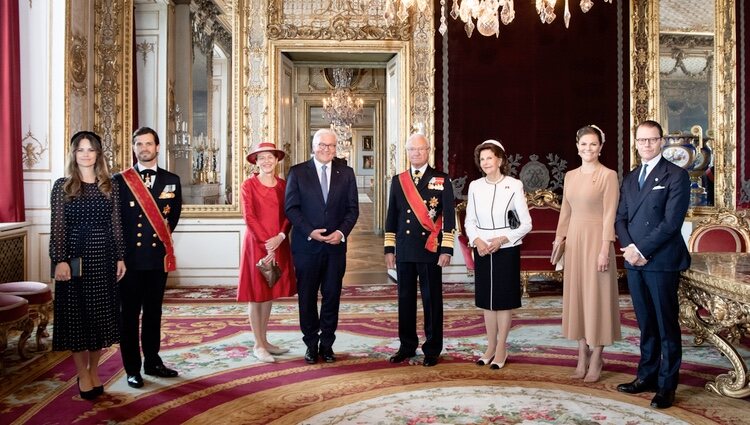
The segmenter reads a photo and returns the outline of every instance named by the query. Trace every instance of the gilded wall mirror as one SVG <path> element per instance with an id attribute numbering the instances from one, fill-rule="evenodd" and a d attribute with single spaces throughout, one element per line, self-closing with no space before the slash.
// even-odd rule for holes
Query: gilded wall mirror
<path id="1" fill-rule="evenodd" d="M 233 88 L 239 86 L 238 69 L 242 59 L 236 54 L 240 42 L 234 34 L 234 27 L 239 20 L 236 15 L 236 0 L 181 0 L 170 4 L 136 1 L 134 12 L 136 57 L 135 61 L 134 90 L 136 94 L 138 124 L 153 127 L 161 135 L 160 166 L 180 176 L 183 192 L 183 210 L 186 215 L 212 215 L 237 214 L 238 208 L 237 190 L 243 161 L 235 127 L 238 123 Z"/>
<path id="2" fill-rule="evenodd" d="M 691 214 L 711 213 L 719 208 L 735 208 L 735 168 L 736 142 L 734 121 L 735 89 L 735 28 L 733 0 L 635 0 L 632 4 L 632 20 L 631 55 L 633 59 L 632 86 L 633 126 L 646 119 L 655 119 L 661 123 L 665 131 L 664 157 L 687 170 L 691 177 Z M 633 164 L 638 160 L 633 147 Z"/>
<path id="3" fill-rule="evenodd" d="M 135 0 L 132 5 L 125 6 L 115 0 L 103 0 L 95 2 L 67 2 L 68 41 L 66 47 L 69 57 L 66 84 L 66 122 L 69 134 L 80 129 L 93 129 L 102 135 L 105 154 L 114 173 L 132 165 L 132 156 L 130 135 L 135 127 L 147 126 L 156 130 L 160 139 L 159 166 L 180 175 L 183 191 L 184 215 L 238 215 L 239 205 L 236 193 L 239 186 L 242 145 L 236 129 L 241 125 L 236 87 L 241 87 L 240 71 L 244 58 L 238 53 L 244 43 L 234 33 L 245 27 L 238 15 L 243 0 L 181 0 L 171 1 Z"/>

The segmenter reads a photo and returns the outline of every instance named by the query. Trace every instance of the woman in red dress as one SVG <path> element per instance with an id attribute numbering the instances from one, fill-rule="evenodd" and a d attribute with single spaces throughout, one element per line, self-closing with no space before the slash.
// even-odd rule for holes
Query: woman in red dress
<path id="1" fill-rule="evenodd" d="M 290 297 L 296 295 L 296 286 L 289 244 L 287 236 L 291 226 L 284 213 L 285 180 L 276 176 L 276 166 L 286 153 L 277 149 L 273 143 L 261 143 L 246 157 L 250 163 L 258 165 L 260 172 L 253 175 L 243 182 L 241 193 L 241 204 L 247 228 L 242 249 L 239 278 L 238 301 L 248 303 L 249 317 L 255 340 L 253 351 L 255 357 L 264 362 L 275 362 L 273 355 L 284 354 L 288 349 L 271 344 L 267 339 L 267 331 L 273 300 L 283 297 Z M 281 277 L 271 289 L 256 265 L 259 261 L 270 262 L 275 260 L 281 270 Z"/>

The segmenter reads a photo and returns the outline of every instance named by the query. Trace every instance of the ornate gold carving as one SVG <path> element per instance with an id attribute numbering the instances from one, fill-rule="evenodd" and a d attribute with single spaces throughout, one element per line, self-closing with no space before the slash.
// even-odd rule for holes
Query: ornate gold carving
<path id="1" fill-rule="evenodd" d="M 530 207 L 535 207 L 539 208 L 542 207 L 553 208 L 560 211 L 561 206 L 559 202 L 559 199 L 557 194 L 549 190 L 535 190 L 535 191 L 526 193 L 527 205 Z"/>
<path id="2" fill-rule="evenodd" d="M 397 173 L 397 150 L 398 148 L 396 144 L 388 144 L 388 151 L 387 172 L 386 177 L 388 181 L 394 177 Z"/>
<path id="3" fill-rule="evenodd" d="M 242 131 L 244 135 L 243 139 L 246 143 L 245 148 L 245 155 L 250 152 L 251 147 L 263 141 L 268 136 L 268 104 L 270 97 L 268 85 L 268 42 L 265 32 L 251 29 L 266 28 L 267 17 L 264 11 L 266 2 L 259 0 L 251 0 L 245 10 L 245 15 L 244 19 L 248 28 L 250 28 L 248 43 L 248 47 L 244 50 L 246 57 L 243 73 L 245 77 L 243 81 L 243 91 L 245 98 L 243 110 L 244 120 Z"/>
<path id="4" fill-rule="evenodd" d="M 144 40 L 136 45 L 136 51 L 141 54 L 144 66 L 146 65 L 147 61 L 147 57 L 149 53 L 153 53 L 154 49 L 155 43 L 150 43 Z"/>
<path id="5" fill-rule="evenodd" d="M 414 22 L 412 38 L 412 57 L 409 66 L 411 74 L 410 94 L 412 99 L 410 115 L 412 126 L 423 125 L 422 130 L 429 140 L 434 140 L 434 44 L 433 5 L 430 1 L 423 13 L 415 13 L 412 18 Z"/>
<path id="6" fill-rule="evenodd" d="M 715 83 L 716 87 L 715 124 L 716 144 L 714 148 L 714 169 L 718 172 L 715 181 L 715 194 L 714 205 L 719 208 L 734 209 L 736 204 L 735 184 L 736 168 L 736 135 L 735 126 L 736 72 L 736 61 L 735 0 L 715 0 L 717 21 L 715 37 L 716 51 L 715 56 L 716 70 Z"/>
<path id="7" fill-rule="evenodd" d="M 694 334 L 695 343 L 700 345 L 707 341 L 721 351 L 732 364 L 733 370 L 717 376 L 715 381 L 709 382 L 705 386 L 708 390 L 718 394 L 738 398 L 742 398 L 750 395 L 750 383 L 745 362 L 734 346 L 742 336 L 750 334 L 750 286 L 745 282 L 736 280 L 735 274 L 740 266 L 736 263 L 747 259 L 747 254 L 694 254 L 694 262 L 700 270 L 692 268 L 682 273 L 682 278 L 678 293 L 680 308 L 680 323 L 691 330 Z M 735 264 L 733 268 L 725 269 L 728 263 Z M 722 271 L 714 270 L 714 266 L 718 266 Z M 743 265 L 743 271 L 747 264 L 746 260 Z"/>
<path id="8" fill-rule="evenodd" d="M 75 96 L 83 97 L 87 95 L 87 74 L 88 61 L 87 57 L 88 47 L 88 40 L 83 36 L 74 34 L 71 38 L 70 49 L 69 53 L 70 57 L 69 62 L 71 82 L 70 88 Z"/>
<path id="9" fill-rule="evenodd" d="M 638 123 L 650 119 L 656 118 L 656 101 L 658 97 L 658 79 L 654 76 L 658 71 L 657 55 L 658 51 L 658 3 L 648 0 L 634 0 L 631 4 L 631 95 L 632 119 L 631 126 L 634 131 Z M 633 147 L 633 158 L 638 158 Z"/>
<path id="10" fill-rule="evenodd" d="M 32 133 L 30 128 L 29 130 L 22 140 L 22 160 L 24 165 L 24 169 L 30 170 L 38 163 L 41 161 L 42 154 L 48 150 L 48 146 L 39 141 Z"/>
<path id="11" fill-rule="evenodd" d="M 120 157 L 125 141 L 122 137 L 124 125 L 130 126 L 130 114 L 123 113 L 123 105 L 128 103 L 131 96 L 131 85 L 124 75 L 130 75 L 130 58 L 129 49 L 122 46 L 129 46 L 130 35 L 132 7 L 123 7 L 123 2 L 116 0 L 95 0 L 95 51 L 97 52 L 94 63 L 95 80 L 94 93 L 95 130 L 101 135 L 104 154 L 112 172 L 123 169 L 124 159 Z M 124 33 L 129 35 L 123 38 Z M 130 112 L 129 106 L 126 110 Z"/>
<path id="12" fill-rule="evenodd" d="M 269 0 L 268 5 L 268 18 L 267 35 L 270 40 L 291 39 L 330 40 L 409 40 L 411 33 L 408 22 L 398 23 L 388 26 L 383 18 L 383 3 L 364 0 Z M 372 22 L 383 22 L 383 26 L 372 25 Z M 313 10 L 313 14 L 308 13 Z"/>
<path id="13" fill-rule="evenodd" d="M 26 347 L 26 343 L 30 336 L 33 329 L 34 324 L 27 313 L 27 315 L 18 319 L 0 324 L 0 353 L 3 353 L 7 349 L 8 334 L 10 330 L 19 330 L 22 332 L 19 337 L 17 345 L 18 356 L 25 360 L 31 358 Z M 3 356 L 0 356 L 0 372 L 3 372 Z"/>

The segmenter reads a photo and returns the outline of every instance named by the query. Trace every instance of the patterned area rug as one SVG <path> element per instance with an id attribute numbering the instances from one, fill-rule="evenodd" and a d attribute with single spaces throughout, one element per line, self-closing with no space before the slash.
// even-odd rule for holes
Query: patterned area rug
<path id="1" fill-rule="evenodd" d="M 605 365 L 601 381 L 586 385 L 569 377 L 575 365 L 576 343 L 560 337 L 560 297 L 524 298 L 524 306 L 514 314 L 514 326 L 509 338 L 510 356 L 505 369 L 495 371 L 472 364 L 484 348 L 484 329 L 481 312 L 475 309 L 470 285 L 446 285 L 445 349 L 439 365 L 429 369 L 417 364 L 390 365 L 386 359 L 397 349 L 395 285 L 364 285 L 346 288 L 341 308 L 341 319 L 335 348 L 338 360 L 331 364 L 307 365 L 303 360 L 304 348 L 298 328 L 296 301 L 290 298 L 274 304 L 269 337 L 275 343 L 291 349 L 274 364 L 259 363 L 252 355 L 253 340 L 246 316 L 246 305 L 233 302 L 234 291 L 220 288 L 171 290 L 165 308 L 162 358 L 181 373 L 177 379 L 145 377 L 146 386 L 138 391 L 127 386 L 116 346 L 104 353 L 102 371 L 106 378 L 106 394 L 95 402 L 83 401 L 77 394 L 73 361 L 66 353 L 41 353 L 26 362 L 16 358 L 11 347 L 5 352 L 6 368 L 0 389 L 0 424 L 113 424 L 117 423 L 328 424 L 490 424 L 580 423 L 584 424 L 745 423 L 750 402 L 716 396 L 703 389 L 705 382 L 730 368 L 730 363 L 711 347 L 694 346 L 689 335 L 684 336 L 684 359 L 676 406 L 660 412 L 649 408 L 651 393 L 634 396 L 618 393 L 615 385 L 631 380 L 638 358 L 638 332 L 628 296 L 621 297 L 623 340 L 605 350 Z"/>

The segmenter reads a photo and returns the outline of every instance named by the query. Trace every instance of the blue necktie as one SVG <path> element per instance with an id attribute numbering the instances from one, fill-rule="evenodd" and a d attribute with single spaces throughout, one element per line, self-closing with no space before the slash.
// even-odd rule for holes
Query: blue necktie
<path id="1" fill-rule="evenodd" d="M 643 164 L 641 173 L 639 177 L 638 184 L 639 182 L 639 189 L 642 189 L 643 185 L 644 185 L 647 173 L 647 164 Z"/>
<path id="2" fill-rule="evenodd" d="M 320 181 L 324 202 L 327 202 L 328 190 L 328 181 L 327 174 L 326 169 L 327 171 L 327 165 L 323 165 L 322 168 L 321 180 Z"/>

